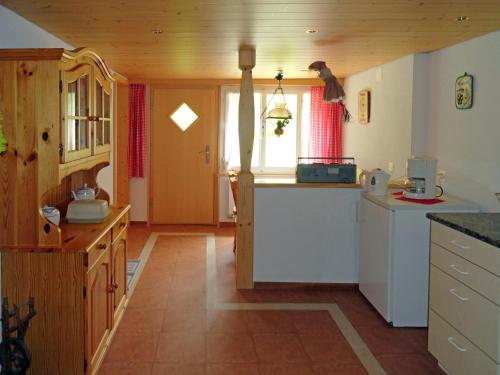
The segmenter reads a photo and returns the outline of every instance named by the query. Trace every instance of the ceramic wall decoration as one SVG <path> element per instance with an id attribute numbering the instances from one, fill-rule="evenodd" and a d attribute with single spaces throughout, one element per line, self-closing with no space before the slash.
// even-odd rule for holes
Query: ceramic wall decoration
<path id="1" fill-rule="evenodd" d="M 358 115 L 359 123 L 361 124 L 365 124 L 369 123 L 370 119 L 370 91 L 368 90 L 363 90 L 359 92 L 358 97 Z"/>
<path id="2" fill-rule="evenodd" d="M 470 109 L 473 104 L 473 77 L 465 72 L 464 75 L 460 76 L 456 79 L 455 88 L 455 105 L 457 109 Z"/>

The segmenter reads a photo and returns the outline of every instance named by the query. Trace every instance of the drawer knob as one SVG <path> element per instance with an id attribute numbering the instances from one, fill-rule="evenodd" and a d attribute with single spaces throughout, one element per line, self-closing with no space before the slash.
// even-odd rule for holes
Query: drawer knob
<path id="1" fill-rule="evenodd" d="M 449 267 L 455 271 L 463 275 L 469 275 L 469 272 L 461 270 L 454 264 L 451 264 Z"/>
<path id="2" fill-rule="evenodd" d="M 450 242 L 451 244 L 464 250 L 467 250 L 471 248 L 468 246 L 463 245 L 459 243 L 455 240 L 451 240 Z"/>
<path id="3" fill-rule="evenodd" d="M 107 248 L 106 244 L 102 243 L 104 244 L 99 244 L 97 245 L 97 249 L 102 250 L 103 250 Z"/>
<path id="4" fill-rule="evenodd" d="M 454 342 L 454 338 L 452 337 L 448 337 L 448 342 L 458 350 L 461 352 L 465 352 L 468 350 L 466 349 L 461 347 L 457 344 Z"/>
<path id="5" fill-rule="evenodd" d="M 455 289 L 451 289 L 448 291 L 460 300 L 463 301 L 468 301 L 469 299 L 470 298 L 464 297 L 459 295 Z"/>

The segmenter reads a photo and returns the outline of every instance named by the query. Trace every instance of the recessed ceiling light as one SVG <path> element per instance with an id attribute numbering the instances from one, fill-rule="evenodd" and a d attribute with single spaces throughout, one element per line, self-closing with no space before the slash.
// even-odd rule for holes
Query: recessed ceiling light
<path id="1" fill-rule="evenodd" d="M 157 27 L 156 27 L 151 30 L 153 34 L 158 35 L 162 34 L 163 32 L 163 30 L 161 28 Z"/>
<path id="2" fill-rule="evenodd" d="M 313 34 L 318 33 L 319 30 L 317 29 L 309 29 L 304 32 L 308 34 Z"/>
<path id="3" fill-rule="evenodd" d="M 467 16 L 459 16 L 454 19 L 458 22 L 470 21 L 469 20 L 471 19 Z"/>

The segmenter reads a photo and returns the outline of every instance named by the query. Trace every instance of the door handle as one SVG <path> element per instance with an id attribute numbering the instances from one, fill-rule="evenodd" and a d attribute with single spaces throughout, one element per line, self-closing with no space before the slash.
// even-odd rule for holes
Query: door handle
<path id="1" fill-rule="evenodd" d="M 210 146 L 208 145 L 206 145 L 204 150 L 197 152 L 200 154 L 205 154 L 205 163 L 208 164 L 210 163 Z"/>

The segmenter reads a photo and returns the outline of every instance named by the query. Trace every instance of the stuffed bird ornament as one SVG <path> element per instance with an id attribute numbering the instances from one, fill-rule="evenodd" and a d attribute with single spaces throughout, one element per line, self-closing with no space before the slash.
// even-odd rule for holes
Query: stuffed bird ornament
<path id="1" fill-rule="evenodd" d="M 329 103 L 340 103 L 343 108 L 344 114 L 344 121 L 349 122 L 350 118 L 350 114 L 343 103 L 343 99 L 345 99 L 345 93 L 343 88 L 331 71 L 326 65 L 325 61 L 316 61 L 309 65 L 309 69 L 318 72 L 318 78 L 322 79 L 325 83 L 323 98 L 324 102 Z"/>

